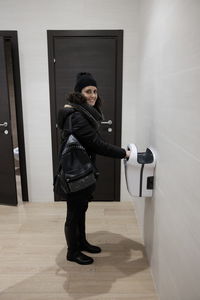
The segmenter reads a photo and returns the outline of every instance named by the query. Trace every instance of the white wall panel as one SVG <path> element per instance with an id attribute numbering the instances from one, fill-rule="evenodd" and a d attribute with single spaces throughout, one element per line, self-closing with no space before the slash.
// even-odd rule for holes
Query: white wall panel
<path id="1" fill-rule="evenodd" d="M 138 94 L 136 106 L 136 143 L 142 147 L 151 144 L 157 153 L 157 163 L 155 177 L 155 187 L 153 199 L 135 199 L 137 213 L 155 280 L 161 300 L 200 300 L 200 291 L 199 287 L 200 275 L 199 260 L 200 262 L 200 235 L 199 231 L 200 221 L 199 213 L 200 209 L 200 119 L 199 115 L 200 109 L 200 28 L 199 24 L 200 16 L 200 1 L 142 0 L 139 6 L 139 31 Z"/>

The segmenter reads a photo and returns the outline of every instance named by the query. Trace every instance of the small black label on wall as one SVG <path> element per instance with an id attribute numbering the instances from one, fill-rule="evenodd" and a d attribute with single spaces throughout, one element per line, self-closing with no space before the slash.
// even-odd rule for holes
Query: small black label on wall
<path id="1" fill-rule="evenodd" d="M 153 190 L 154 180 L 154 176 L 151 176 L 147 178 L 147 189 L 149 190 Z"/>

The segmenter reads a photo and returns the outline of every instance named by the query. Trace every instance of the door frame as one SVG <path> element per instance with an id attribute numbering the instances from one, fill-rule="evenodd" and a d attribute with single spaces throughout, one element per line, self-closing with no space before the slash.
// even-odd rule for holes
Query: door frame
<path id="1" fill-rule="evenodd" d="M 123 55 L 123 30 L 47 30 L 48 48 L 48 55 L 49 77 L 50 105 L 51 121 L 52 152 L 53 173 L 55 177 L 57 169 L 57 158 L 56 156 L 58 147 L 57 138 L 57 130 L 56 99 L 55 83 L 54 60 L 54 38 L 59 37 L 108 37 L 108 38 L 112 37 L 116 39 L 117 47 L 116 68 L 117 66 L 116 79 L 116 110 L 115 115 L 117 121 L 115 125 L 116 134 L 115 145 L 121 146 L 121 128 L 122 96 L 122 87 Z M 115 160 L 115 201 L 120 201 L 121 163 Z M 55 202 L 57 197 L 54 195 Z"/>
<path id="2" fill-rule="evenodd" d="M 3 38 L 8 39 L 11 41 L 12 49 L 13 71 L 15 96 L 16 110 L 17 131 L 18 135 L 19 155 L 20 172 L 21 176 L 22 201 L 29 201 L 28 191 L 27 178 L 26 161 L 25 148 L 24 137 L 23 116 L 22 106 L 21 87 L 20 72 L 19 59 L 18 40 L 18 36 L 17 31 L 0 31 L 0 36 L 5 37 Z"/>

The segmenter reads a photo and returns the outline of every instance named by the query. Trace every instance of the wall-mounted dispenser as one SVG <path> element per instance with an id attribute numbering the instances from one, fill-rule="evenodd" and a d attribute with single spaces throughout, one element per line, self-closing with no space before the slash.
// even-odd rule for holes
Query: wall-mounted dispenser
<path id="1" fill-rule="evenodd" d="M 148 148 L 147 147 L 146 152 L 138 152 L 136 147 L 135 144 L 132 144 L 128 145 L 127 150 L 130 150 L 130 155 L 129 159 L 124 159 L 125 171 L 126 181 L 128 190 L 131 195 L 131 196 L 142 197 L 151 197 L 153 188 L 154 176 L 155 162 L 156 164 L 155 154 L 152 149 Z"/>

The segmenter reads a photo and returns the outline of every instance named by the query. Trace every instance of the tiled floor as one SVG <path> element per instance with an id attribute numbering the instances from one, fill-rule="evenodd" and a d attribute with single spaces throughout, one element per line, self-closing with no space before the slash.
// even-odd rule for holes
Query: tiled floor
<path id="1" fill-rule="evenodd" d="M 88 240 L 102 248 L 102 253 L 93 255 L 94 261 L 93 265 L 82 266 L 72 262 L 66 261 L 66 246 L 63 227 L 65 221 L 66 203 L 29 203 L 21 204 L 17 207 L 0 206 L 0 300 L 59 300 L 63 299 L 127 300 L 153 300 L 157 299 L 143 245 L 140 238 L 132 203 L 128 202 L 107 202 L 90 203 L 87 215 L 87 224 Z"/>

